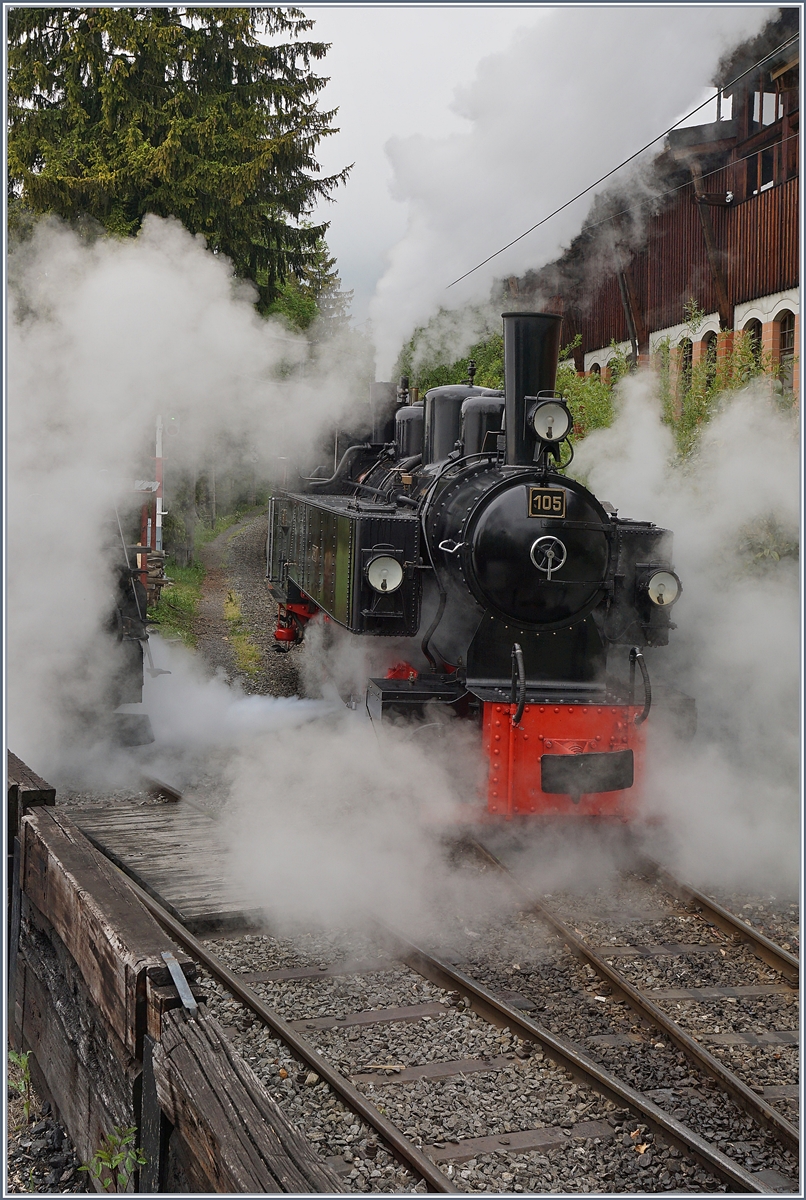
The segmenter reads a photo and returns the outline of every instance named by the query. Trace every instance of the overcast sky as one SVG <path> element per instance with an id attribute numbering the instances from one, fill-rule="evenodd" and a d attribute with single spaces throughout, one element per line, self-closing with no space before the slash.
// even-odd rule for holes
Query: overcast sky
<path id="1" fill-rule="evenodd" d="M 546 12 L 533 5 L 481 5 L 303 4 L 301 9 L 316 21 L 311 37 L 332 43 L 326 59 L 317 69 L 331 78 L 320 99 L 320 109 L 337 107 L 339 134 L 320 142 L 318 157 L 324 172 L 333 172 L 350 163 L 355 163 L 348 184 L 335 192 L 336 203 L 322 206 L 321 216 L 331 222 L 327 243 L 337 258 L 344 287 L 355 291 L 352 312 L 356 324 L 366 320 L 368 305 L 385 265 L 387 253 L 405 232 L 408 204 L 392 196 L 393 171 L 384 147 L 390 138 L 418 134 L 440 137 L 467 129 L 469 122 L 450 108 L 457 85 L 472 78 L 481 58 L 507 47 L 518 28 L 536 26 Z"/>
<path id="2" fill-rule="evenodd" d="M 714 90 L 708 86 L 722 54 L 759 30 L 778 8 L 743 4 L 633 5 L 425 4 L 302 5 L 316 23 L 311 36 L 332 44 L 319 69 L 331 79 L 320 98 L 321 108 L 338 108 L 338 134 L 320 143 L 318 156 L 325 173 L 355 163 L 349 180 L 316 215 L 332 222 L 327 238 L 346 289 L 354 289 L 353 320 L 359 325 L 370 318 L 381 370 L 389 369 L 403 340 L 440 305 L 457 306 L 486 299 L 494 278 L 540 266 L 556 257 L 580 229 L 592 197 L 582 200 L 459 287 L 448 291 L 445 285 L 606 172 L 675 121 Z M 702 113 L 691 124 L 715 117 Z"/>

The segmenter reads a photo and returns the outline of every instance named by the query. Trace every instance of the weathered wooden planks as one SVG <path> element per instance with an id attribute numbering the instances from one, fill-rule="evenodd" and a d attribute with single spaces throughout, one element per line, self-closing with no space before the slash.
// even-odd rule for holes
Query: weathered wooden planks
<path id="1" fill-rule="evenodd" d="M 177 1010 L 164 1015 L 161 1041 L 153 1049 L 153 1069 L 160 1106 L 190 1151 L 195 1186 L 218 1192 L 256 1193 L 326 1193 L 342 1191 L 336 1174 L 320 1160 L 305 1138 L 289 1122 L 275 1102 L 268 1095 L 250 1068 L 231 1047 L 213 1018 L 203 1015 L 190 1020 L 184 1011 Z"/>
<path id="2" fill-rule="evenodd" d="M 76 964 L 52 926 L 38 910 L 23 897 L 22 940 L 16 975 L 16 1018 L 18 1041 L 22 1048 L 33 1051 L 32 1073 L 59 1113 L 82 1160 L 88 1162 L 114 1124 L 128 1126 L 136 1123 L 135 1091 L 139 1064 L 94 1005 Z"/>
<path id="3" fill-rule="evenodd" d="M 32 1070 L 63 1119 L 82 1159 L 89 1161 L 113 1125 L 138 1126 L 140 1143 L 151 1156 L 139 1182 L 142 1191 L 176 1190 L 258 1193 L 339 1192 L 337 1177 L 283 1115 L 251 1071 L 203 1010 L 189 1022 L 161 955 L 167 949 L 178 959 L 187 977 L 193 980 L 199 969 L 152 918 L 124 877 L 87 839 L 63 810 L 44 808 L 27 813 L 21 827 L 17 897 L 20 916 L 13 1017 L 19 1046 L 33 1051 Z"/>
<path id="4" fill-rule="evenodd" d="M 155 984 L 164 985 L 170 980 L 160 956 L 162 949 L 175 953 L 190 978 L 196 975 L 195 963 L 177 947 L 136 898 L 126 882 L 60 810 L 41 808 L 27 814 L 23 821 L 21 884 L 24 895 L 46 917 L 75 961 L 91 997 L 113 1031 L 130 1052 L 138 1056 L 146 1022 L 146 979 L 149 975 Z"/>
<path id="5" fill-rule="evenodd" d="M 18 836 L 22 817 L 28 808 L 35 806 L 54 806 L 56 793 L 52 786 L 34 772 L 12 752 L 7 751 L 7 817 L 8 845 L 12 847 L 14 838 Z"/>
<path id="6" fill-rule="evenodd" d="M 181 803 L 156 806 L 132 803 L 108 808 L 84 809 L 75 814 L 76 822 L 88 838 L 192 931 L 198 933 L 259 923 L 260 917 L 230 872 L 227 853 L 217 822 L 199 810 Z"/>

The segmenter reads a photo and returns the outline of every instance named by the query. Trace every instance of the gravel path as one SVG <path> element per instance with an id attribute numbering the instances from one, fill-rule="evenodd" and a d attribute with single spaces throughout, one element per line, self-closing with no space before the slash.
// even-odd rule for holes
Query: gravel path
<path id="1" fill-rule="evenodd" d="M 72 1144 L 61 1125 L 53 1119 L 49 1103 L 44 1103 L 32 1117 L 32 1123 L 26 1126 L 22 1113 L 19 1121 L 9 1122 L 9 1143 L 7 1169 L 7 1190 L 9 1194 L 30 1193 L 74 1193 L 87 1191 L 87 1173 L 79 1171 L 80 1164 Z"/>
<path id="2" fill-rule="evenodd" d="M 267 533 L 267 517 L 264 510 L 257 514 L 252 512 L 202 548 L 200 556 L 206 570 L 199 613 L 196 621 L 197 651 L 213 669 L 223 669 L 228 679 L 240 681 L 246 693 L 285 696 L 301 695 L 299 668 L 301 648 L 295 647 L 286 653 L 278 653 L 274 648 L 273 631 L 276 623 L 277 605 L 270 595 L 265 577 L 265 549 Z M 230 628 L 224 616 L 224 604 L 230 591 L 234 592 L 239 601 L 243 625 L 262 656 L 257 670 L 251 674 L 237 669 L 229 640 Z"/>

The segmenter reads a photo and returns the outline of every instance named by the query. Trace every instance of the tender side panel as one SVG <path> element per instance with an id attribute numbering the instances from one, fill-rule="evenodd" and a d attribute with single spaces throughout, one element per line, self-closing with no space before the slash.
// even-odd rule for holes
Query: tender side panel
<path id="1" fill-rule="evenodd" d="M 284 603 L 288 598 L 290 585 L 339 623 L 354 632 L 393 636 L 412 636 L 418 630 L 420 602 L 419 553 L 419 522 L 415 516 L 369 505 L 358 506 L 348 497 L 317 497 L 315 501 L 304 496 L 282 495 L 273 498 L 269 509 L 268 578 L 273 594 Z M 368 564 L 379 555 L 395 558 L 403 568 L 404 580 L 398 589 L 382 595 L 372 589 L 367 578 Z"/>

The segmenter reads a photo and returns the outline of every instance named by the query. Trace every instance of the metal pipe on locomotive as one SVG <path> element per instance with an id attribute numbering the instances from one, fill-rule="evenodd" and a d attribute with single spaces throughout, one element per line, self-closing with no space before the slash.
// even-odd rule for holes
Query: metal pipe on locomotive
<path id="1" fill-rule="evenodd" d="M 307 623 L 320 613 L 355 634 L 395 639 L 405 661 L 367 682 L 366 705 L 374 722 L 422 716 L 428 704 L 448 705 L 457 716 L 476 723 L 487 760 L 486 815 L 493 819 L 552 814 L 629 817 L 641 777 L 651 690 L 642 648 L 668 644 L 671 607 L 682 591 L 671 561 L 671 534 L 649 522 L 626 519 L 563 471 L 571 459 L 572 414 L 556 387 L 561 319 L 555 314 L 503 313 L 505 376 L 504 392 L 468 384 L 433 388 L 421 403 L 405 403 L 407 389 L 379 383 L 371 387 L 373 422 L 371 439 L 348 446 L 330 479 L 302 478 L 270 500 L 267 563 L 268 586 L 280 605 L 275 645 L 282 650 L 301 640 Z M 621 683 L 607 666 L 617 662 L 619 646 L 628 672 Z M 677 694 L 689 725 L 694 703 Z"/>

